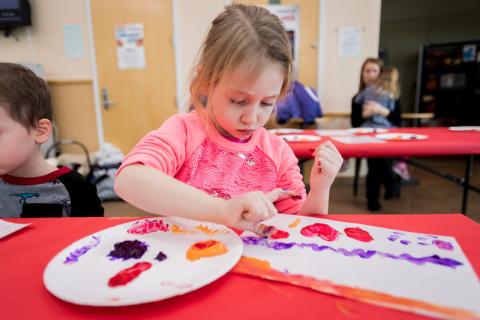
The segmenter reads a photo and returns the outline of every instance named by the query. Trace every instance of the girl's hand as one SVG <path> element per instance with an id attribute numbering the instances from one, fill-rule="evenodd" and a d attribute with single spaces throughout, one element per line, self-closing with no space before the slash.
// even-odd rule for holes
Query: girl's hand
<path id="1" fill-rule="evenodd" d="M 318 190 L 322 190 L 325 188 L 329 189 L 334 180 L 338 173 L 343 162 L 343 158 L 342 157 L 337 149 L 331 141 L 327 141 L 316 148 L 313 155 L 315 156 L 314 164 L 311 171 L 310 178 L 310 184 L 312 191 Z"/>
<path id="2" fill-rule="evenodd" d="M 260 191 L 249 192 L 235 197 L 226 201 L 226 205 L 223 211 L 224 220 L 227 225 L 233 226 L 242 220 L 257 222 L 267 219 L 278 213 L 277 210 L 273 203 L 278 200 L 285 197 L 297 196 L 296 192 L 283 190 L 284 189 L 277 188 L 268 193 L 264 193 Z"/>

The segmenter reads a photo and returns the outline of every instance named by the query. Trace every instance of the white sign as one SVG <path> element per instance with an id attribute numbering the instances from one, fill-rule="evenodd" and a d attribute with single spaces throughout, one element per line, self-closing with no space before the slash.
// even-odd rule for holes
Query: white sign
<path id="1" fill-rule="evenodd" d="M 292 48 L 292 55 L 294 60 L 294 64 L 297 68 L 299 57 L 299 44 L 300 22 L 300 7 L 297 5 L 268 5 L 264 7 L 266 8 L 273 14 L 277 15 L 282 22 L 289 38 Z"/>
<path id="2" fill-rule="evenodd" d="M 70 59 L 76 59 L 83 58 L 83 47 L 82 34 L 80 25 L 76 24 L 65 24 L 64 27 L 64 49 L 66 57 Z"/>
<path id="3" fill-rule="evenodd" d="M 146 64 L 145 60 L 144 39 L 144 29 L 143 24 L 138 23 L 134 24 L 117 25 L 115 32 L 117 53 L 117 60 L 119 69 L 134 69 L 145 68 Z"/>
<path id="4" fill-rule="evenodd" d="M 343 27 L 339 29 L 339 55 L 342 57 L 351 57 L 360 55 L 361 51 L 361 28 L 357 27 Z"/>

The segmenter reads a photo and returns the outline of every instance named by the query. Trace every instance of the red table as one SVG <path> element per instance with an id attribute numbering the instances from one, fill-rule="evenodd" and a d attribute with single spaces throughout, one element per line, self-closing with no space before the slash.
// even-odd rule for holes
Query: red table
<path id="1" fill-rule="evenodd" d="M 467 209 L 468 193 L 470 189 L 480 193 L 480 188 L 470 185 L 470 177 L 472 172 L 473 160 L 473 156 L 480 154 L 480 131 L 451 131 L 445 127 L 424 127 L 420 128 L 416 127 L 388 129 L 388 132 L 410 133 L 427 135 L 428 139 L 423 140 L 389 141 L 382 143 L 350 144 L 342 143 L 329 136 L 322 136 L 322 140 L 317 142 L 287 142 L 299 160 L 312 159 L 312 151 L 317 146 L 327 140 L 332 141 L 344 158 L 355 157 L 355 158 L 394 157 L 415 157 L 438 156 L 467 156 L 466 163 L 465 173 L 464 177 L 456 177 L 446 173 L 439 172 L 412 160 L 408 161 L 413 165 L 459 184 L 464 187 L 462 206 L 461 212 L 465 214 Z M 309 134 L 316 135 L 316 130 L 305 130 L 304 133 Z"/>
<path id="2" fill-rule="evenodd" d="M 61 250 L 77 240 L 102 229 L 134 219 L 114 218 L 40 218 L 38 219 L 4 219 L 11 222 L 22 223 L 33 222 L 29 227 L 0 240 L 0 290 L 1 294 L 0 307 L 2 319 L 170 319 L 242 319 L 267 317 L 271 319 L 303 319 L 316 318 L 335 319 L 346 318 L 369 319 L 428 319 L 425 317 L 324 294 L 308 289 L 233 273 L 229 273 L 213 283 L 196 291 L 166 300 L 147 304 L 125 307 L 90 307 L 73 305 L 58 299 L 49 293 L 43 285 L 43 272 L 50 259 Z M 460 214 L 423 215 L 339 215 L 327 216 L 328 219 L 367 224 L 416 232 L 454 236 L 471 262 L 476 273 L 480 275 L 480 225 Z"/>

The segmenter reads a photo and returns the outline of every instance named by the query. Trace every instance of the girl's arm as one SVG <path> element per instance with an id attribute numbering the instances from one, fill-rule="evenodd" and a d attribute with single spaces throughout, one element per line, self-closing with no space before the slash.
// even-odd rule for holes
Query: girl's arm
<path id="1" fill-rule="evenodd" d="M 342 157 L 334 145 L 329 140 L 318 147 L 315 151 L 315 157 L 310 176 L 310 191 L 300 211 L 300 214 L 328 214 L 328 208 L 330 188 L 335 178 L 338 173 L 343 162 L 343 158 Z"/>
<path id="2" fill-rule="evenodd" d="M 242 221 L 245 227 L 245 220 L 256 222 L 266 219 L 278 213 L 272 202 L 289 193 L 280 189 L 275 189 L 269 193 L 257 192 L 251 192 L 226 200 L 212 196 L 202 191 L 177 180 L 153 168 L 143 165 L 131 165 L 124 168 L 118 175 L 115 181 L 115 192 L 122 198 L 133 205 L 151 213 L 169 216 L 177 216 L 186 218 L 213 222 L 233 226 Z M 252 229 L 255 224 L 251 223 Z"/>

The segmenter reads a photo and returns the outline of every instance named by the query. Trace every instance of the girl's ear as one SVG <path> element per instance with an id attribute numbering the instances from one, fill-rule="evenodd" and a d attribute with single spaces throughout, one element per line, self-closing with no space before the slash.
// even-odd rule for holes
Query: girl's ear
<path id="1" fill-rule="evenodd" d="M 37 124 L 37 126 L 34 130 L 35 138 L 35 142 L 38 144 L 43 144 L 43 143 L 47 142 L 52 130 L 52 124 L 50 120 L 46 119 L 40 119 Z"/>

